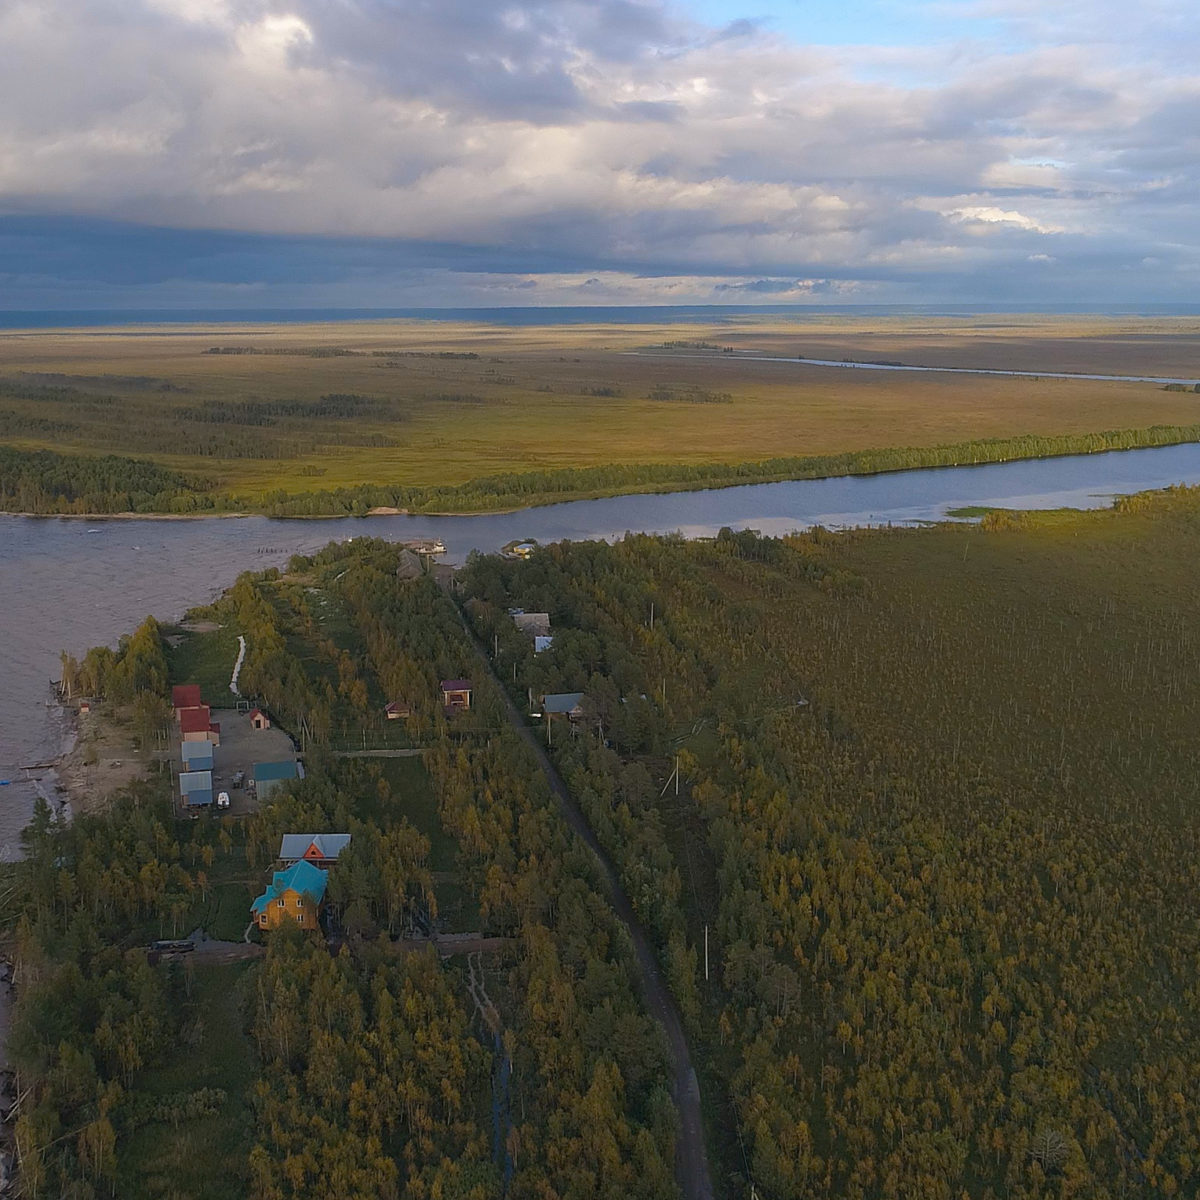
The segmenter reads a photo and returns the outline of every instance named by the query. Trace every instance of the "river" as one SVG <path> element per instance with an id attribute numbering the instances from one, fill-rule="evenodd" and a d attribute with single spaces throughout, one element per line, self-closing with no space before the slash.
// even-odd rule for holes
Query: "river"
<path id="1" fill-rule="evenodd" d="M 1005 463 L 570 502 L 503 514 L 472 516 L 384 516 L 365 519 L 280 520 L 260 517 L 177 521 L 145 519 L 93 520 L 0 516 L 0 782 L 0 859 L 17 855 L 19 833 L 30 813 L 35 791 L 21 768 L 59 755 L 69 730 L 62 709 L 47 705 L 49 679 L 58 677 L 61 650 L 79 654 L 94 644 L 113 643 L 149 613 L 167 621 L 219 594 L 242 571 L 285 565 L 291 554 L 313 552 L 331 540 L 367 535 L 395 539 L 438 537 L 447 545 L 447 560 L 460 563 L 471 550 L 495 551 L 511 540 L 614 539 L 629 531 L 706 536 L 726 526 L 777 535 L 818 524 L 835 527 L 914 523 L 942 519 L 950 509 L 978 505 L 1025 509 L 1104 506 L 1116 495 L 1183 483 L 1200 483 L 1200 444 Z"/>

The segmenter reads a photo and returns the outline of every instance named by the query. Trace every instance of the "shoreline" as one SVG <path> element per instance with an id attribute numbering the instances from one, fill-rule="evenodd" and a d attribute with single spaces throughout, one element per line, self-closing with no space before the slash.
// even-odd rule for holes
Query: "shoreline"
<path id="1" fill-rule="evenodd" d="M 283 514 L 253 511 L 213 511 L 182 514 L 161 512 L 61 513 L 0 510 L 0 516 L 47 520 L 58 519 L 99 522 L 110 520 L 193 521 L 261 518 L 274 521 L 326 521 L 391 516 L 438 518 L 502 516 L 556 505 L 643 495 L 662 495 L 831 479 L 858 478 L 986 466 L 1162 449 L 1186 445 L 1200 445 L 1200 438 L 1194 436 L 1164 441 L 1142 441 L 1126 446 L 1103 445 L 1090 448 L 1073 447 L 1057 452 L 1023 454 L 1015 453 L 968 460 L 826 471 L 810 474 L 795 470 L 757 476 L 737 476 L 736 471 L 757 467 L 761 463 L 724 464 L 732 474 L 708 479 L 651 481 L 560 493 L 533 493 L 527 503 L 497 507 L 458 509 L 415 509 L 378 505 L 361 514 L 346 512 Z M 1103 431 L 1091 434 L 1021 435 L 1008 439 L 985 439 L 977 443 L 950 444 L 920 448 L 895 448 L 845 452 L 866 457 L 891 454 L 901 450 L 932 454 L 990 442 L 998 446 L 1019 442 L 1027 437 L 1096 438 L 1125 431 Z M 701 469 L 709 464 L 690 464 Z M 569 468 L 584 471 L 592 468 Z"/>

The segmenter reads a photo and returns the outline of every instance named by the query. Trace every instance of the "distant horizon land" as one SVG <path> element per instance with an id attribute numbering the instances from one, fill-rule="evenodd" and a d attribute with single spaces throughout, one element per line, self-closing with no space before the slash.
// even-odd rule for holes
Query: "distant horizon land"
<path id="1" fill-rule="evenodd" d="M 962 317 L 996 315 L 1131 317 L 1200 316 L 1200 303 L 1065 304 L 1009 303 L 963 304 L 852 304 L 733 305 L 713 304 L 663 305 L 589 305 L 412 307 L 180 308 L 0 309 L 0 330 L 148 325 L 227 324 L 314 324 L 398 320 L 458 321 L 474 320 L 507 325 L 584 324 L 617 320 L 636 324 L 683 323 L 693 319 L 733 320 L 754 315 L 813 318 L 833 315 Z"/>

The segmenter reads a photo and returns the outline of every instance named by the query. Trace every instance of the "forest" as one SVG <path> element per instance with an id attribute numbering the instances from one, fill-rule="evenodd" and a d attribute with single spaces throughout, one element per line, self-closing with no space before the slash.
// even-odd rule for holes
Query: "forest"
<path id="1" fill-rule="evenodd" d="M 661 1031 L 636 997 L 631 949 L 597 882 L 595 863 L 566 826 L 529 752 L 511 730 L 487 679 L 476 679 L 473 712 L 451 723 L 442 711 L 437 682 L 464 669 L 472 652 L 451 602 L 429 577 L 400 583 L 395 547 L 365 540 L 292 561 L 288 571 L 245 575 L 214 603 L 191 613 L 216 631 L 185 638 L 149 619 L 117 647 L 63 660 L 73 683 L 131 712 L 162 710 L 171 683 L 203 675 L 210 648 L 236 630 L 250 642 L 240 679 L 305 746 L 308 773 L 247 820 L 207 815 L 196 821 L 175 818 L 168 774 L 156 771 L 105 810 L 64 824 L 40 805 L 4 894 L 19 978 L 9 1052 L 24 1099 L 16 1130 L 25 1195 L 79 1199 L 117 1195 L 281 1198 L 332 1194 L 352 1200 L 488 1200 L 505 1195 L 567 1200 L 674 1197 L 674 1122 Z M 353 840 L 330 880 L 328 921 L 336 942 L 298 933 L 269 935 L 264 955 L 223 966 L 147 957 L 150 940 L 182 936 L 225 910 L 225 896 L 244 914 L 270 872 L 283 830 L 346 829 Z M 424 761 L 347 758 L 337 752 L 339 730 L 398 693 L 411 700 L 411 733 L 425 745 Z M 472 932 L 500 947 L 441 959 L 424 935 L 434 927 Z M 218 1169 L 197 1177 L 199 1155 Z"/>
<path id="2" fill-rule="evenodd" d="M 1191 565 L 1200 546 L 1200 490 L 1170 489 L 1094 513 L 994 514 L 981 525 L 768 538 L 728 531 L 709 543 L 649 538 L 543 547 L 527 563 L 476 557 L 461 576 L 474 622 L 517 694 L 583 690 L 584 719 L 553 733 L 554 754 L 646 921 L 707 1069 L 710 1134 L 727 1196 L 962 1199 L 1195 1195 L 1200 1177 L 1200 1000 L 1195 726 L 1200 705 L 1200 656 Z M 539 655 L 506 614 L 511 607 L 550 612 L 555 642 Z"/>

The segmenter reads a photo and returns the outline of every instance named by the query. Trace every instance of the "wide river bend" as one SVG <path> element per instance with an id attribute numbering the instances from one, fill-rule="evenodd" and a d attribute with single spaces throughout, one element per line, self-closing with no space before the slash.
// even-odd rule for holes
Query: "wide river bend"
<path id="1" fill-rule="evenodd" d="M 81 653 L 93 644 L 113 643 L 149 613 L 167 621 L 216 596 L 243 570 L 282 566 L 294 552 L 313 552 L 331 540 L 366 535 L 394 539 L 438 537 L 447 545 L 447 560 L 460 563 L 471 550 L 494 551 L 513 539 L 561 540 L 614 539 L 629 531 L 706 536 L 726 526 L 777 535 L 818 524 L 833 528 L 941 520 L 951 508 L 988 505 L 1024 509 L 1103 507 L 1116 495 L 1183 483 L 1200 483 L 1200 445 L 1189 445 L 1025 461 L 569 502 L 504 514 L 469 516 L 385 516 L 362 519 L 279 520 L 261 517 L 196 520 L 34 518 L 0 515 L 0 781 L 10 781 L 0 788 L 0 858 L 13 858 L 35 794 L 33 778 L 23 768 L 58 756 L 68 730 L 63 711 L 47 704 L 49 679 L 59 677 L 59 652 Z"/>

